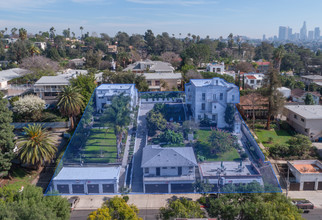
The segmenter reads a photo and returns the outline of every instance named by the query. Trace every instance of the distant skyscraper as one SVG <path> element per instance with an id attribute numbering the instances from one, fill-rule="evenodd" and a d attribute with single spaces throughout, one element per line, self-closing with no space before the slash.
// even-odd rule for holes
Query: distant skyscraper
<path id="1" fill-rule="evenodd" d="M 313 41 L 314 37 L 314 31 L 309 31 L 308 34 L 308 40 Z"/>
<path id="2" fill-rule="evenodd" d="M 306 21 L 304 21 L 303 25 L 300 31 L 300 39 L 302 40 L 306 40 L 307 38 L 307 34 Z"/>
<path id="3" fill-rule="evenodd" d="M 316 27 L 314 31 L 314 38 L 315 40 L 319 40 L 320 38 L 320 28 L 318 27 Z"/>
<path id="4" fill-rule="evenodd" d="M 287 39 L 287 27 L 281 26 L 279 28 L 279 32 L 278 39 L 281 41 L 283 41 Z"/>
<path id="5" fill-rule="evenodd" d="M 293 39 L 292 38 L 292 28 L 288 27 L 287 34 L 288 35 L 287 38 L 289 40 Z"/>
<path id="6" fill-rule="evenodd" d="M 263 41 L 267 40 L 266 39 L 266 35 L 264 33 L 263 37 Z"/>

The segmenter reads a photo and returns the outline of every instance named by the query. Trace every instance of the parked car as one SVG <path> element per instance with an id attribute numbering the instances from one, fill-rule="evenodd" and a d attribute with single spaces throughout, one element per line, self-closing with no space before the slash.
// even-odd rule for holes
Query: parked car
<path id="1" fill-rule="evenodd" d="M 309 213 L 310 209 L 314 209 L 314 207 L 313 203 L 309 202 L 311 201 L 305 200 L 295 200 L 294 199 L 293 204 L 297 206 L 298 209 L 302 209 L 304 213 Z"/>
<path id="2" fill-rule="evenodd" d="M 69 204 L 70 202 L 70 208 L 72 212 L 76 206 L 80 200 L 81 199 L 77 196 L 74 196 L 68 199 Z"/>

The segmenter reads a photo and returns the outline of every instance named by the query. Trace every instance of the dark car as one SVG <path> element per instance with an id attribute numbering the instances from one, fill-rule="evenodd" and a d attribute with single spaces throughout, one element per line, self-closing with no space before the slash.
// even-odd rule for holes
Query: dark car
<path id="1" fill-rule="evenodd" d="M 310 209 L 314 209 L 314 206 L 310 201 L 306 200 L 297 200 L 292 202 L 297 206 L 298 209 L 302 209 L 304 213 L 309 213 Z"/>
<path id="2" fill-rule="evenodd" d="M 72 212 L 76 206 L 80 200 L 81 199 L 77 196 L 74 196 L 68 199 L 69 204 L 70 202 L 70 208 Z"/>

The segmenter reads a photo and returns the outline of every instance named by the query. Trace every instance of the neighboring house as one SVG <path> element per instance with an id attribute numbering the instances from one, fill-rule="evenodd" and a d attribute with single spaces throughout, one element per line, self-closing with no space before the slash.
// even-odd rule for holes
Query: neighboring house
<path id="1" fill-rule="evenodd" d="M 95 91 L 96 95 L 96 107 L 97 111 L 101 111 L 104 109 L 105 105 L 111 104 L 113 97 L 122 94 L 132 97 L 131 98 L 130 104 L 131 108 L 132 108 L 136 106 L 138 102 L 138 92 L 136 88 L 135 89 L 135 84 L 103 84 L 98 87 L 97 87 Z"/>
<path id="2" fill-rule="evenodd" d="M 44 51 L 44 49 L 45 51 L 47 47 L 47 43 L 45 42 L 35 42 L 34 45 L 35 46 Z"/>
<path id="3" fill-rule="evenodd" d="M 240 101 L 237 105 L 237 107 L 239 111 L 244 118 L 252 119 L 253 117 L 253 111 L 254 113 L 256 118 L 267 118 L 268 108 L 268 98 L 256 93 L 252 94 L 250 94 L 243 96 L 240 97 Z"/>
<path id="4" fill-rule="evenodd" d="M 117 53 L 117 45 L 108 45 L 108 53 L 115 53 L 113 54 Z"/>
<path id="5" fill-rule="evenodd" d="M 99 194 L 118 193 L 118 183 L 120 171 L 120 166 L 113 166 L 111 167 L 63 167 L 57 175 L 53 179 L 53 190 L 57 191 L 61 194 Z"/>
<path id="6" fill-rule="evenodd" d="M 233 184 L 237 186 L 248 184 L 254 182 L 256 182 L 263 186 L 263 182 L 262 177 L 258 169 L 250 162 L 224 161 L 226 162 L 207 162 L 199 163 L 199 171 L 202 182 L 208 182 L 214 185 L 213 191 L 216 192 L 218 191 L 218 185 L 221 187 L 228 184 Z"/>
<path id="7" fill-rule="evenodd" d="M 53 76 L 44 76 L 39 79 L 34 85 L 34 93 L 35 93 L 41 98 L 45 100 L 47 104 L 53 104 L 58 101 L 58 96 L 61 91 L 62 91 L 63 87 L 70 85 L 69 81 L 71 77 L 71 75 L 67 74 L 59 74 L 61 75 Z"/>
<path id="8" fill-rule="evenodd" d="M 291 90 L 291 98 L 293 102 L 298 102 L 300 104 L 304 104 L 305 102 L 304 103 L 307 94 L 309 93 L 312 94 L 315 104 L 318 105 L 321 96 L 319 92 L 308 92 L 298 88 Z"/>
<path id="9" fill-rule="evenodd" d="M 83 59 L 75 59 L 69 60 L 69 64 L 67 64 L 73 68 L 77 68 L 75 69 L 80 68 L 82 68 L 84 66 L 85 62 L 85 58 L 81 58 Z"/>
<path id="10" fill-rule="evenodd" d="M 224 117 L 227 104 L 237 104 L 240 100 L 240 96 L 238 87 L 234 84 L 228 83 L 224 80 L 220 78 L 214 78 L 212 79 L 192 79 L 189 83 L 185 84 L 186 104 L 191 109 L 193 120 L 196 122 L 198 122 L 205 117 L 208 117 L 219 128 L 223 128 L 228 126 L 225 121 Z"/>
<path id="11" fill-rule="evenodd" d="M 220 74 L 224 74 L 225 70 L 225 66 L 223 62 L 221 63 L 211 63 L 207 64 L 206 71 L 208 72 L 212 72 Z"/>
<path id="12" fill-rule="evenodd" d="M 320 75 L 307 75 L 305 76 L 301 76 L 301 81 L 306 85 L 310 85 L 312 83 L 322 83 L 322 76 Z"/>
<path id="13" fill-rule="evenodd" d="M 123 71 L 129 71 L 137 73 L 173 73 L 174 71 L 174 69 L 170 63 L 159 61 L 153 61 L 146 59 L 148 60 L 140 61 L 136 62 L 133 64 L 128 65 Z"/>
<path id="14" fill-rule="evenodd" d="M 277 89 L 279 90 L 277 91 L 280 91 L 283 95 L 283 97 L 287 99 L 291 97 L 291 89 L 290 89 L 286 87 L 281 87 Z"/>
<path id="15" fill-rule="evenodd" d="M 320 161 L 316 160 L 297 160 L 293 161 L 288 161 L 288 166 L 290 170 L 292 175 L 290 175 L 290 186 L 291 190 L 322 190 L 322 164 Z"/>
<path id="16" fill-rule="evenodd" d="M 30 72 L 30 71 L 24 69 L 18 68 L 13 68 L 11 69 L 0 71 L 0 89 L 7 89 L 8 85 L 8 81 L 12 80 L 13 79 L 18 78 Z"/>
<path id="17" fill-rule="evenodd" d="M 250 88 L 254 89 L 261 88 L 263 86 L 264 82 L 265 75 L 262 73 L 244 73 L 245 77 L 244 78 L 245 82 L 244 80 L 245 85 L 248 85 Z"/>
<path id="18" fill-rule="evenodd" d="M 286 117 L 288 123 L 299 133 L 303 134 L 307 136 L 312 140 L 314 140 L 318 139 L 322 137 L 322 106 L 320 105 L 285 105 L 283 113 Z"/>
<path id="19" fill-rule="evenodd" d="M 262 61 L 258 61 L 254 63 L 258 64 L 257 65 L 257 67 L 256 72 L 259 73 L 267 73 L 269 69 L 270 65 L 270 62 Z"/>
<path id="20" fill-rule="evenodd" d="M 143 152 L 141 166 L 143 170 L 143 185 L 144 193 L 171 193 L 194 192 L 193 184 L 195 181 L 195 168 L 197 167 L 197 163 L 194 152 L 192 147 L 161 147 L 157 145 L 151 145 L 143 148 Z"/>
<path id="21" fill-rule="evenodd" d="M 142 75 L 144 75 L 149 86 L 149 91 L 172 91 L 175 89 L 177 89 L 181 88 L 182 80 L 182 74 L 180 73 L 145 73 Z"/>

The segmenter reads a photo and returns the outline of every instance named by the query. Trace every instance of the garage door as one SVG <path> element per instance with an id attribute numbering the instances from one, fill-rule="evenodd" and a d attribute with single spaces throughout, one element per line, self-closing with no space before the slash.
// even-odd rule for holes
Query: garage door
<path id="1" fill-rule="evenodd" d="M 192 184 L 171 184 L 171 193 L 190 193 L 194 192 L 194 188 Z"/>
<path id="2" fill-rule="evenodd" d="M 322 190 L 322 182 L 319 182 L 318 185 L 318 190 Z"/>
<path id="3" fill-rule="evenodd" d="M 304 190 L 314 190 L 315 182 L 304 182 L 303 189 Z"/>
<path id="4" fill-rule="evenodd" d="M 69 194 L 69 185 L 67 184 L 57 184 L 57 189 L 59 193 Z"/>
<path id="5" fill-rule="evenodd" d="M 99 184 L 89 184 L 87 185 L 88 189 L 88 193 L 97 193 L 98 195 L 99 191 Z"/>
<path id="6" fill-rule="evenodd" d="M 73 194 L 79 194 L 77 193 L 81 194 L 84 194 L 84 185 L 82 184 L 73 184 L 72 186 Z"/>
<path id="7" fill-rule="evenodd" d="M 292 191 L 299 191 L 300 189 L 300 183 L 290 183 L 290 186 L 289 190 Z"/>
<path id="8" fill-rule="evenodd" d="M 145 184 L 145 192 L 148 193 L 168 193 L 168 184 Z"/>
<path id="9" fill-rule="evenodd" d="M 114 185 L 112 184 L 103 184 L 103 193 L 114 193 Z"/>

